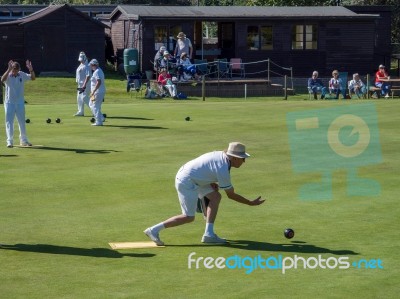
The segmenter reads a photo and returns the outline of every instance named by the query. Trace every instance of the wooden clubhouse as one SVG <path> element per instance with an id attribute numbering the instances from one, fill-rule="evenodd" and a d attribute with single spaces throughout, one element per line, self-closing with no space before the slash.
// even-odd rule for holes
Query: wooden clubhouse
<path id="1" fill-rule="evenodd" d="M 257 70 L 260 66 L 255 62 L 270 59 L 279 65 L 293 68 L 295 76 L 309 76 L 313 70 L 318 70 L 321 75 L 330 75 L 333 69 L 350 73 L 357 72 L 361 74 L 372 73 L 380 63 L 390 63 L 390 7 L 344 7 L 340 6 L 322 7 L 251 7 L 229 6 L 225 7 L 189 6 L 150 6 L 118 5 L 107 18 L 115 54 L 119 59 L 119 63 L 123 62 L 122 51 L 127 48 L 137 48 L 139 52 L 139 60 L 141 71 L 151 70 L 153 57 L 161 45 L 166 46 L 169 51 L 173 51 L 178 33 L 182 31 L 191 39 L 195 52 L 195 58 L 204 58 L 210 60 L 217 58 L 241 58 L 246 65 L 246 77 L 257 77 Z M 216 37 L 210 38 L 204 35 L 210 24 L 217 28 Z"/>

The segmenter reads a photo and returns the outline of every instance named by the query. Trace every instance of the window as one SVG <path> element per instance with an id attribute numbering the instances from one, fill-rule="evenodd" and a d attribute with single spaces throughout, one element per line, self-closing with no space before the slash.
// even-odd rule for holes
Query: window
<path id="1" fill-rule="evenodd" d="M 264 50 L 272 50 L 273 48 L 273 33 L 272 26 L 261 26 L 261 49 Z"/>
<path id="2" fill-rule="evenodd" d="M 273 48 L 273 30 L 272 26 L 248 26 L 247 31 L 247 49 L 250 50 L 272 50 Z"/>
<path id="3" fill-rule="evenodd" d="M 295 50 L 304 50 L 317 49 L 317 38 L 318 34 L 317 29 L 317 25 L 296 25 L 293 27 L 292 36 L 292 49 Z"/>
<path id="4" fill-rule="evenodd" d="M 168 51 L 173 52 L 175 46 L 178 33 L 182 31 L 181 26 L 155 26 L 154 29 L 154 40 L 155 50 L 157 50 L 162 46 L 166 46 Z"/>

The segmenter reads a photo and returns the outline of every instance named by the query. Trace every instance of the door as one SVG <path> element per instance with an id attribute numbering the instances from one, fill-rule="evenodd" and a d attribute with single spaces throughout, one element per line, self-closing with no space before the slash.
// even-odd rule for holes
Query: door
<path id="1" fill-rule="evenodd" d="M 65 30 L 63 26 L 49 26 L 45 28 L 36 26 L 38 27 L 29 27 L 25 29 L 26 53 L 26 58 L 32 60 L 34 68 L 41 72 L 46 71 L 63 71 L 67 70 L 67 64 L 65 36 Z"/>
<path id="2" fill-rule="evenodd" d="M 225 58 L 229 61 L 230 58 L 234 58 L 235 56 L 235 34 L 234 29 L 235 27 L 233 22 L 220 22 L 218 28 L 218 38 L 220 42 L 221 52 L 221 58 Z"/>

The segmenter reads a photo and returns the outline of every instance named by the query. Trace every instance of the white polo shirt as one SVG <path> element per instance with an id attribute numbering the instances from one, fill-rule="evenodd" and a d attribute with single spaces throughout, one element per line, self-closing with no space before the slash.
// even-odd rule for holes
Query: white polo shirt
<path id="1" fill-rule="evenodd" d="M 76 71 L 76 82 L 77 82 L 79 87 L 82 87 L 86 79 L 86 77 L 90 77 L 90 67 L 86 64 L 80 64 Z"/>
<path id="2" fill-rule="evenodd" d="M 94 89 L 97 83 L 97 80 L 101 80 L 101 84 L 99 87 L 99 88 L 96 93 L 105 93 L 106 89 L 105 88 L 105 77 L 103 71 L 99 68 L 97 68 L 93 73 L 91 79 L 91 90 L 95 90 Z"/>
<path id="3" fill-rule="evenodd" d="M 23 103 L 24 101 L 24 85 L 25 81 L 31 80 L 31 75 L 23 72 L 19 71 L 16 77 L 11 74 L 9 74 L 7 79 L 4 81 L 6 87 L 5 90 L 5 103 Z"/>
<path id="4" fill-rule="evenodd" d="M 208 153 L 204 154 L 195 159 L 190 161 L 183 165 L 181 169 L 177 176 L 182 178 L 189 177 L 193 183 L 199 186 L 205 186 L 218 182 L 220 189 L 229 189 L 233 187 L 231 183 L 230 170 L 230 163 L 228 157 L 224 151 L 215 151 Z"/>

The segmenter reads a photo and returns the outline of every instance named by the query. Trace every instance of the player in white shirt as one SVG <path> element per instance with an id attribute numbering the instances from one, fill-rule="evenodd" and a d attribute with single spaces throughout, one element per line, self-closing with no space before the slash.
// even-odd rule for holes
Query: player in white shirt
<path id="1" fill-rule="evenodd" d="M 88 63 L 87 58 L 84 52 L 80 52 L 78 60 L 80 63 L 76 71 L 77 93 L 77 100 L 78 112 L 73 116 L 84 116 L 84 103 L 89 107 L 89 99 L 90 89 L 86 87 L 89 80 L 91 71 Z"/>
<path id="2" fill-rule="evenodd" d="M 35 80 L 35 74 L 30 60 L 26 60 L 26 66 L 29 70 L 29 74 L 21 71 L 20 63 L 10 60 L 8 64 L 8 68 L 5 73 L 1 77 L 1 82 L 5 84 L 5 99 L 4 103 L 6 131 L 7 139 L 7 147 L 11 148 L 13 147 L 14 125 L 14 118 L 16 117 L 18 122 L 20 134 L 19 137 L 21 146 L 33 146 L 29 142 L 26 134 L 25 117 L 25 110 L 24 87 L 25 82 L 29 80 Z"/>
<path id="3" fill-rule="evenodd" d="M 160 230 L 192 222 L 194 222 L 198 198 L 206 197 L 209 201 L 206 214 L 206 225 L 205 232 L 201 241 L 204 243 L 228 243 L 225 239 L 218 237 L 214 232 L 214 224 L 217 214 L 221 196 L 219 189 L 224 190 L 227 196 L 231 199 L 243 204 L 254 206 L 262 204 L 265 200 L 262 200 L 260 196 L 253 200 L 248 199 L 235 192 L 231 182 L 230 173 L 230 167 L 239 168 L 250 155 L 246 153 L 244 144 L 237 142 L 231 142 L 226 151 L 216 151 L 204 154 L 195 159 L 188 162 L 180 168 L 176 176 L 175 185 L 181 206 L 182 214 L 174 216 L 160 223 L 146 229 L 144 232 L 148 237 L 158 245 L 164 245 L 159 236 Z"/>
<path id="4" fill-rule="evenodd" d="M 93 72 L 91 79 L 91 87 L 90 102 L 89 104 L 95 119 L 95 123 L 91 124 L 94 126 L 103 126 L 104 117 L 101 110 L 102 103 L 103 103 L 106 90 L 105 85 L 105 78 L 104 73 L 100 67 L 99 68 L 99 63 L 96 59 L 92 59 L 89 64 Z"/>

